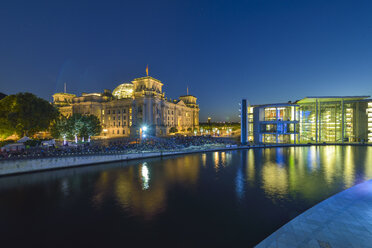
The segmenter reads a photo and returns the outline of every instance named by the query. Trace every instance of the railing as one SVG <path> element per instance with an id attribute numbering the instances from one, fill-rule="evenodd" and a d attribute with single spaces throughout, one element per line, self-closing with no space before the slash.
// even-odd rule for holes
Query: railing
<path id="1" fill-rule="evenodd" d="M 207 144 L 209 145 L 197 146 L 191 146 L 182 148 L 162 149 L 157 149 L 141 150 L 131 149 L 115 151 L 93 151 L 71 152 L 62 152 L 38 154 L 10 154 L 10 156 L 5 158 L 0 156 L 0 161 L 9 160 L 33 159 L 51 158 L 64 157 L 75 157 L 86 156 L 90 156 L 121 155 L 141 154 L 152 153 L 169 153 L 186 152 L 201 151 L 216 148 L 214 149 L 220 148 L 224 148 L 227 144 Z"/>

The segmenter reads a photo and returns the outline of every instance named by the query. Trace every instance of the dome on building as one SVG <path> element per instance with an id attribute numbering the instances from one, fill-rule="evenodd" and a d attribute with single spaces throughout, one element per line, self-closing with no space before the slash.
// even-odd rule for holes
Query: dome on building
<path id="1" fill-rule="evenodd" d="M 132 98 L 133 96 L 134 89 L 134 85 L 131 83 L 124 83 L 122 84 L 121 84 L 114 89 L 112 93 L 114 97 L 118 98 L 116 99 L 128 98 Z"/>

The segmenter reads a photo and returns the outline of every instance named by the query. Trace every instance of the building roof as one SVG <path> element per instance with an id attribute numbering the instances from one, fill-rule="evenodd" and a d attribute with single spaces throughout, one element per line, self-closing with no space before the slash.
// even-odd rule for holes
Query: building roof
<path id="1" fill-rule="evenodd" d="M 254 107 L 279 107 L 294 106 L 299 106 L 298 104 L 292 103 L 271 103 L 273 104 L 269 104 L 253 105 L 250 106 Z"/>
<path id="2" fill-rule="evenodd" d="M 76 97 L 76 95 L 74 94 L 68 93 L 61 92 L 53 94 L 53 96 L 58 95 L 63 95 Z"/>
<path id="3" fill-rule="evenodd" d="M 308 96 L 310 97 L 306 97 L 296 102 L 297 103 L 303 104 L 304 103 L 313 103 L 317 101 L 322 102 L 330 102 L 334 101 L 349 100 L 347 101 L 354 100 L 361 100 L 371 97 L 369 96 Z"/>
<path id="4" fill-rule="evenodd" d="M 193 95 L 182 95 L 180 96 L 178 97 L 192 97 L 197 98 Z"/>
<path id="5" fill-rule="evenodd" d="M 131 82 L 137 81 L 141 81 L 146 79 L 150 79 L 157 82 L 158 83 L 162 84 L 163 86 L 163 83 L 161 81 L 150 76 L 145 76 L 147 77 L 142 77 L 133 79 L 133 81 Z"/>

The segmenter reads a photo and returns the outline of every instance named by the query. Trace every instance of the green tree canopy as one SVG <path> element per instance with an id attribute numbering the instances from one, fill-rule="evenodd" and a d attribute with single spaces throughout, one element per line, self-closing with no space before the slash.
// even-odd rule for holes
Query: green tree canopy
<path id="1" fill-rule="evenodd" d="M 53 137 L 58 138 L 70 139 L 74 138 L 77 139 L 78 137 L 83 138 L 89 138 L 90 136 L 94 136 L 99 135 L 102 129 L 99 119 L 93 115 L 88 115 L 74 114 L 68 118 L 62 117 L 53 124 L 51 131 Z"/>
<path id="2" fill-rule="evenodd" d="M 52 137 L 57 138 L 61 138 L 68 139 L 72 138 L 72 135 L 69 129 L 68 123 L 68 119 L 64 116 L 62 116 L 54 122 L 53 123 L 50 130 L 51 132 Z"/>
<path id="3" fill-rule="evenodd" d="M 1 92 L 0 93 L 0 100 L 6 97 L 7 95 Z"/>
<path id="4" fill-rule="evenodd" d="M 2 117 L 0 117 L 0 139 L 4 139 L 10 136 L 15 133 L 15 129 L 6 118 Z M 0 112 L 2 112 L 1 109 Z"/>
<path id="5" fill-rule="evenodd" d="M 100 134 L 102 130 L 102 127 L 98 118 L 94 115 L 86 115 L 88 116 L 84 116 L 84 123 L 86 127 L 86 129 L 85 134 L 84 132 L 85 137 L 95 136 Z"/>
<path id="6" fill-rule="evenodd" d="M 39 98 L 33 94 L 29 93 L 19 93 L 15 95 L 10 95 L 0 100 L 0 125 L 5 128 L 5 132 L 9 132 L 16 133 L 20 136 L 31 136 L 37 132 L 47 130 L 52 122 L 59 116 L 59 111 L 52 105 L 47 101 L 43 99 Z"/>
<path id="7" fill-rule="evenodd" d="M 175 127 L 171 127 L 169 130 L 170 133 L 174 133 L 178 132 L 177 128 Z"/>

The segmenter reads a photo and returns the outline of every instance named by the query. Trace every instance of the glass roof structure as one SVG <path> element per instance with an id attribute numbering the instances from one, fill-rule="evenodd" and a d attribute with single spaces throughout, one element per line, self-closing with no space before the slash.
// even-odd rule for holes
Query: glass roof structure
<path id="1" fill-rule="evenodd" d="M 132 98 L 133 97 L 134 85 L 131 83 L 125 83 L 121 84 L 115 88 L 112 94 L 118 99 L 128 98 Z"/>

